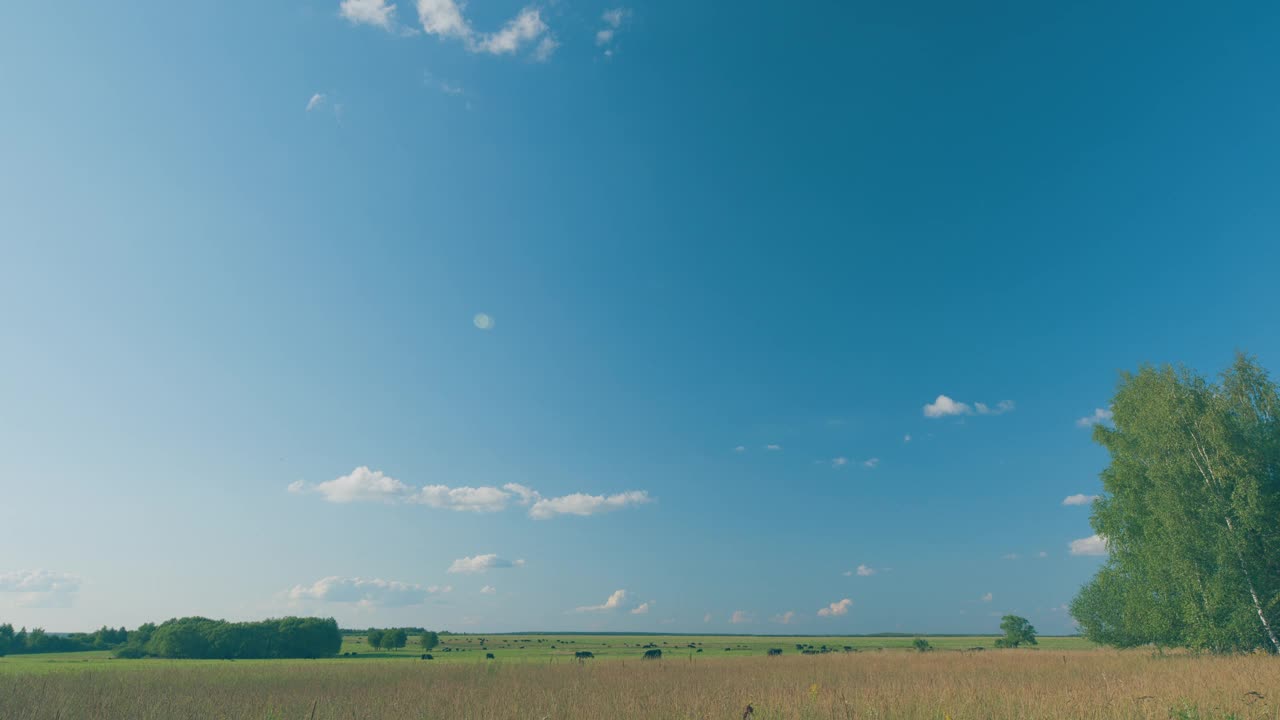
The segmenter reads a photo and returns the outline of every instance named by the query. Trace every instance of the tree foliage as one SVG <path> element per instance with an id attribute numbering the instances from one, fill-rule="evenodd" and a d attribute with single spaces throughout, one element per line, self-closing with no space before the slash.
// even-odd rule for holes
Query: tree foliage
<path id="1" fill-rule="evenodd" d="M 1106 495 L 1095 502 L 1092 523 L 1110 551 L 1105 565 L 1072 603 L 1071 612 L 1088 638 L 1105 644 L 1179 646 L 1219 652 L 1280 649 L 1275 632 L 1280 602 L 1280 464 L 1280 394 L 1264 370 L 1248 357 L 1240 356 L 1216 383 L 1183 368 L 1147 367 L 1123 376 L 1112 405 L 1114 427 L 1096 425 L 1093 438 L 1108 450 L 1112 462 L 1101 475 Z"/>
<path id="2" fill-rule="evenodd" d="M 438 632 L 433 631 L 423 631 L 420 636 L 419 639 L 423 649 L 429 651 L 438 646 L 440 641 Z"/>
<path id="3" fill-rule="evenodd" d="M 1033 625 L 1025 618 L 1010 614 L 1003 617 L 1000 626 L 1005 635 L 996 641 L 996 646 L 1003 648 L 1016 648 L 1022 645 L 1034 645 L 1038 644 L 1036 637 L 1037 632 Z"/>

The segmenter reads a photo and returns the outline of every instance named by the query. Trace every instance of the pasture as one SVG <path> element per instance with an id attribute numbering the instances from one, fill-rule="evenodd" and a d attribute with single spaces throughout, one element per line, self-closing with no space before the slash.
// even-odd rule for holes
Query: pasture
<path id="1" fill-rule="evenodd" d="M 752 720 L 771 718 L 953 718 L 1278 718 L 1280 666 L 1269 656 L 1205 656 L 1097 649 L 1076 638 L 1045 638 L 1037 649 L 971 651 L 952 648 L 989 647 L 994 638 L 929 638 L 936 651 L 921 653 L 906 649 L 911 637 L 823 637 L 554 635 L 447 635 L 431 661 L 420 660 L 421 649 L 363 653 L 360 640 L 349 636 L 343 650 L 358 655 L 319 660 L 118 660 L 100 652 L 0 658 L 0 716 L 6 720 L 247 718 L 313 720 L 463 718 L 741 718 L 750 704 Z M 644 661 L 639 657 L 650 643 L 664 649 L 662 661 Z M 800 654 L 795 644 L 841 648 L 839 652 Z M 576 661 L 573 652 L 592 651 L 595 660 Z M 782 657 L 767 657 L 768 648 L 784 648 Z"/>

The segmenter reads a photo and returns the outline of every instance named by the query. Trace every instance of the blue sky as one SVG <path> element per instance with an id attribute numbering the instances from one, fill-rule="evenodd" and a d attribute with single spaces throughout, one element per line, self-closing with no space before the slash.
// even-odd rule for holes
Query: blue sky
<path id="1" fill-rule="evenodd" d="M 1102 561 L 1089 542 L 1088 508 L 1063 499 L 1097 493 L 1105 457 L 1081 422 L 1106 406 L 1120 370 L 1169 360 L 1216 372 L 1241 348 L 1280 368 L 1275 267 L 1280 258 L 1280 98 L 1273 92 L 1280 7 L 1242 3 L 1201 10 L 1157 4 L 737 3 L 450 0 L 289 0 L 269 3 L 20 3 L 0 26 L 0 269 L 0 620 L 64 631 L 198 614 L 235 618 L 315 612 L 354 626 L 409 624 L 456 630 L 575 629 L 803 633 L 993 631 L 1004 611 L 1026 615 L 1045 633 L 1072 629 L 1062 607 Z"/>

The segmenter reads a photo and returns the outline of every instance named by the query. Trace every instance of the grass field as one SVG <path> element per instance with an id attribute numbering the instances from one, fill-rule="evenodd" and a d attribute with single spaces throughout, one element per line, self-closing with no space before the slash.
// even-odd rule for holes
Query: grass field
<path id="1" fill-rule="evenodd" d="M 790 638 L 739 636 L 610 636 L 529 635 L 447 636 L 445 647 L 431 652 L 438 660 L 419 660 L 420 650 L 373 654 L 359 639 L 349 637 L 343 651 L 359 655 L 324 660 L 225 661 L 117 660 L 102 652 L 0 658 L 0 719 L 119 718 L 404 719 L 443 718 L 741 718 L 748 704 L 754 708 L 751 718 L 1010 718 L 1278 718 L 1280 664 L 1266 656 L 1216 657 L 1093 649 L 1076 638 L 1046 638 L 1039 649 L 968 651 L 953 649 L 991 645 L 992 638 L 929 638 L 935 652 L 919 653 L 905 648 L 912 638 Z M 840 652 L 811 655 L 797 653 L 795 643 L 840 648 Z M 640 660 L 645 644 L 665 648 L 662 661 Z M 571 655 L 577 650 L 591 650 L 598 659 L 579 663 Z M 784 648 L 782 657 L 765 657 L 770 646 Z"/>

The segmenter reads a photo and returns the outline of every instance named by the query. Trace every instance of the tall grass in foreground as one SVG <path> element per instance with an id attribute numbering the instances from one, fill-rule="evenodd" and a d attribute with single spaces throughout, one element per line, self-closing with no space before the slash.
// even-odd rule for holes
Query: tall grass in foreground
<path id="1" fill-rule="evenodd" d="M 776 718 L 954 718 L 1280 718 L 1280 661 L 1271 656 L 1203 657 L 1104 651 L 1072 652 L 1002 651 L 978 653 L 938 652 L 732 658 L 693 661 L 672 657 L 662 661 L 438 664 L 427 661 L 276 661 L 185 664 L 159 661 L 119 661 L 84 670 L 47 673 L 0 672 L 0 719 L 15 720 L 90 718 L 109 720 L 243 718 L 317 720 L 457 718 L 585 719 L 610 718 L 742 718 L 748 703 L 754 708 L 753 720 Z"/>

